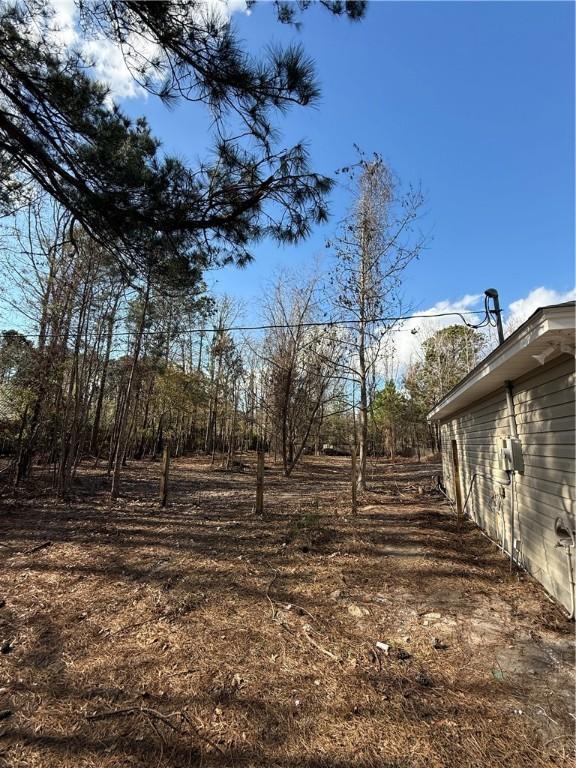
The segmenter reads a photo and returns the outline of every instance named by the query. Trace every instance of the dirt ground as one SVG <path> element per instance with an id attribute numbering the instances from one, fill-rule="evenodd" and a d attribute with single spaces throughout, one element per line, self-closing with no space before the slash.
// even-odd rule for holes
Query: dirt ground
<path id="1" fill-rule="evenodd" d="M 574 766 L 573 627 L 534 581 L 522 573 L 510 574 L 507 558 L 469 522 L 459 535 L 451 510 L 433 489 L 434 464 L 376 462 L 372 465 L 370 487 L 355 518 L 349 510 L 349 458 L 307 458 L 291 479 L 281 478 L 279 467 L 266 464 L 265 520 L 254 515 L 254 455 L 243 473 L 217 471 L 200 458 L 176 460 L 172 467 L 170 506 L 162 511 L 156 502 L 159 464 L 133 463 L 126 471 L 123 499 L 110 504 L 100 470 L 82 469 L 76 499 L 65 505 L 48 494 L 4 493 L 0 499 L 0 767 L 5 768 L 244 767 L 289 768 L 411 768 L 449 766 Z"/>

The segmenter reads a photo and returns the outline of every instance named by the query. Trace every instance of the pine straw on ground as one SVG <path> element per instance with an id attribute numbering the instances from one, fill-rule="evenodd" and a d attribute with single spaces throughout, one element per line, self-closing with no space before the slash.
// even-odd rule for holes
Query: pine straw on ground
<path id="1" fill-rule="evenodd" d="M 41 492 L 5 493 L 0 500 L 1 581 L 0 640 L 9 641 L 0 659 L 0 765 L 12 768 L 79 768 L 260 766 L 264 768 L 497 766 L 534 768 L 572 764 L 574 723 L 571 626 L 538 585 L 524 574 L 510 575 L 507 559 L 469 523 L 457 534 L 451 511 L 431 489 L 435 466 L 410 462 L 374 464 L 371 486 L 355 519 L 349 515 L 348 459 L 308 457 L 290 480 L 281 478 L 279 468 L 266 467 L 266 519 L 254 516 L 254 456 L 244 474 L 215 471 L 202 459 L 181 459 L 173 464 L 170 507 L 161 511 L 156 503 L 157 463 L 136 463 L 127 469 L 124 498 L 110 504 L 99 469 L 81 470 L 78 496 L 68 506 Z"/>

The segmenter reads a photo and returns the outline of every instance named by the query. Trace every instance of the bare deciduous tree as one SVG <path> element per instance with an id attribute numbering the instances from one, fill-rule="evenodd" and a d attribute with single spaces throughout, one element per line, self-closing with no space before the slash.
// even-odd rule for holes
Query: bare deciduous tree
<path id="1" fill-rule="evenodd" d="M 358 486 L 361 491 L 366 487 L 366 474 L 370 405 L 373 397 L 376 369 L 381 350 L 396 322 L 393 318 L 400 313 L 401 305 L 400 289 L 404 270 L 419 254 L 424 244 L 424 238 L 414 230 L 423 202 L 420 190 L 410 189 L 401 195 L 394 175 L 378 154 L 367 160 L 362 155 L 359 161 L 351 170 L 347 169 L 353 188 L 354 200 L 350 214 L 342 223 L 335 237 L 329 244 L 336 257 L 336 266 L 333 274 L 331 298 L 336 318 L 348 324 L 342 340 L 343 352 L 340 367 L 356 384 L 359 390 L 358 417 L 359 425 L 357 438 L 359 450 L 358 473 Z"/>
<path id="2" fill-rule="evenodd" d="M 289 477 L 306 447 L 313 429 L 321 420 L 324 407 L 334 398 L 334 374 L 337 349 L 333 335 L 323 326 L 309 325 L 318 320 L 317 292 L 318 278 L 312 278 L 301 284 L 289 280 L 284 274 L 276 284 L 272 295 L 265 305 L 266 322 L 271 326 L 264 339 L 262 355 L 267 367 L 266 405 L 269 412 L 272 430 L 280 444 L 284 474 Z"/>

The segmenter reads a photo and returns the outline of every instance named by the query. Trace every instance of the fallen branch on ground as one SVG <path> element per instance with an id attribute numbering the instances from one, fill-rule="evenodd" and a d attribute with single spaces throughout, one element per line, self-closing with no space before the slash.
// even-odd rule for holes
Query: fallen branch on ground
<path id="1" fill-rule="evenodd" d="M 52 541 L 46 541 L 42 543 L 22 552 L 21 554 L 29 555 L 46 548 L 52 545 Z"/>
<path id="2" fill-rule="evenodd" d="M 304 630 L 303 634 L 310 643 L 321 652 L 336 661 L 339 661 L 339 657 L 334 654 L 330 651 L 325 648 L 318 643 Z"/>
<path id="3" fill-rule="evenodd" d="M 187 722 L 198 737 L 207 743 L 211 746 L 221 754 L 224 755 L 225 753 L 220 747 L 207 736 L 200 731 L 191 721 L 186 712 L 181 712 L 180 714 L 183 719 Z"/>
<path id="4" fill-rule="evenodd" d="M 102 712 L 97 712 L 85 715 L 86 719 L 90 721 L 99 721 L 116 717 L 123 717 L 135 714 L 144 714 L 150 716 L 155 717 L 163 722 L 173 730 L 177 731 L 181 730 L 173 724 L 168 718 L 180 713 L 172 713 L 167 716 L 153 709 L 145 707 L 128 707 Z"/>
<path id="5" fill-rule="evenodd" d="M 119 629 L 111 631 L 112 630 L 102 630 L 102 634 L 106 632 L 109 637 L 116 635 L 128 630 L 140 627 L 152 621 L 156 620 L 157 617 L 153 617 L 148 619 L 135 623 L 121 627 Z"/>
<path id="6" fill-rule="evenodd" d="M 269 593 L 272 586 L 277 579 L 280 573 L 276 572 L 269 583 L 267 587 L 265 595 L 270 604 L 271 608 L 271 619 L 275 621 L 276 615 L 275 601 L 270 597 Z"/>
<path id="7" fill-rule="evenodd" d="M 136 714 L 141 714 L 147 716 L 150 720 L 157 719 L 173 730 L 178 733 L 182 733 L 182 729 L 173 723 L 169 718 L 178 717 L 187 723 L 197 736 L 223 755 L 225 754 L 221 748 L 207 736 L 200 731 L 198 727 L 193 724 L 185 711 L 173 712 L 167 715 L 148 707 L 139 707 L 135 706 L 84 715 L 88 721 L 100 721 L 117 717 L 125 717 Z"/>

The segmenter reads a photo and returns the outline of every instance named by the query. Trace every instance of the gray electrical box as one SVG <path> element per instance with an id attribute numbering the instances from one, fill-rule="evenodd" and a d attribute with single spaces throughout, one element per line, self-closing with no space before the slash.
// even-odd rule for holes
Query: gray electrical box
<path id="1" fill-rule="evenodd" d="M 499 468 L 504 471 L 509 471 L 524 472 L 524 463 L 521 444 L 519 438 L 510 437 L 505 438 L 501 438 L 499 442 Z"/>

